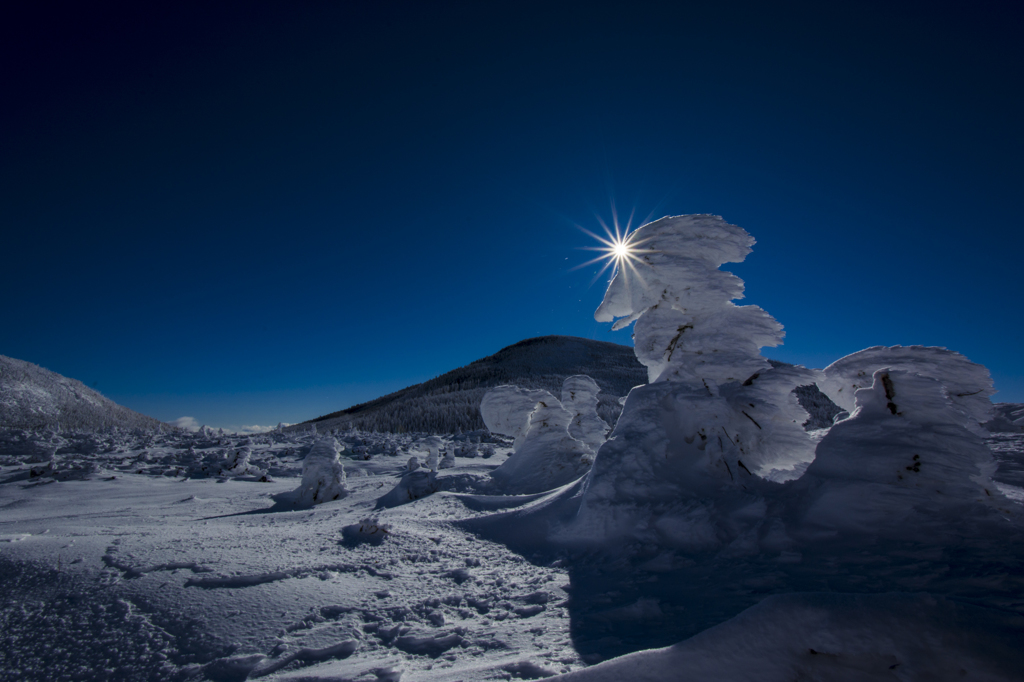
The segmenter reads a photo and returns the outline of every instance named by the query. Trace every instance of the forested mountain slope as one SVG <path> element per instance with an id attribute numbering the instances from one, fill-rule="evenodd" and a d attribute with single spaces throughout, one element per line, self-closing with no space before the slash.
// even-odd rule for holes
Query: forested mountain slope
<path id="1" fill-rule="evenodd" d="M 618 398 L 627 394 L 632 387 L 647 382 L 647 370 L 637 361 L 632 348 L 612 343 L 567 336 L 546 336 L 521 341 L 486 357 L 427 381 L 395 392 L 372 401 L 313 419 L 319 429 L 349 428 L 393 432 L 421 431 L 436 433 L 453 433 L 484 428 L 478 407 L 487 389 L 504 384 L 548 390 L 557 397 L 561 395 L 561 385 L 566 377 L 586 373 L 597 382 L 601 389 L 598 411 L 606 421 L 614 422 L 620 409 Z"/>
<path id="2" fill-rule="evenodd" d="M 113 427 L 154 431 L 172 429 L 169 425 L 121 406 L 80 382 L 25 361 L 0 355 L 0 428 L 36 429 L 57 427 L 80 431 L 93 431 Z"/>

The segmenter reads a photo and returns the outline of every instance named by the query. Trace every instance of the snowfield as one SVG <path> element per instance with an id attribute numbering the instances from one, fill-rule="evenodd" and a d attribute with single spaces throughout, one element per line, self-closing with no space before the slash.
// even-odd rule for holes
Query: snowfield
<path id="1" fill-rule="evenodd" d="M 400 455 L 342 453 L 349 495 L 308 508 L 296 508 L 303 459 L 318 437 L 273 435 L 253 439 L 221 438 L 197 449 L 194 435 L 142 437 L 109 438 L 123 445 L 97 457 L 101 469 L 87 480 L 30 479 L 28 465 L 7 463 L 0 471 L 0 567 L 4 588 L 0 679 L 286 679 L 293 673 L 327 679 L 508 679 L 517 669 L 536 677 L 579 668 L 583 663 L 570 642 L 565 568 L 533 564 L 500 544 L 481 540 L 451 523 L 474 514 L 454 498 L 439 494 L 376 513 L 384 533 L 345 532 L 372 515 L 378 498 L 398 484 L 414 445 L 409 437 Z M 178 474 L 208 452 L 240 448 L 249 441 L 253 460 L 277 476 L 268 482 L 234 477 L 185 478 Z M 444 472 L 447 479 L 477 479 L 504 461 L 509 449 L 498 443 L 494 457 L 456 458 L 457 466 Z M 368 434 L 350 434 L 349 444 L 388 440 Z"/>
<path id="2" fill-rule="evenodd" d="M 7 680 L 275 680 L 443 680 L 534 679 L 573 671 L 572 679 L 794 679 L 795 670 L 808 679 L 1018 679 L 1024 628 L 1020 548 L 986 548 L 990 561 L 1007 561 L 989 576 L 956 573 L 955 556 L 916 546 L 855 548 L 856 563 L 835 562 L 836 548 L 825 548 L 819 558 L 767 552 L 704 565 L 668 551 L 644 560 L 638 571 L 627 558 L 608 562 L 589 552 L 555 551 L 531 540 L 533 531 L 516 526 L 515 517 L 549 504 L 554 494 L 507 496 L 489 494 L 489 472 L 507 460 L 510 441 L 491 442 L 493 457 L 455 457 L 456 467 L 439 471 L 437 492 L 398 506 L 378 508 L 378 500 L 399 484 L 411 453 L 427 454 L 421 438 L 347 432 L 340 435 L 348 496 L 306 508 L 297 507 L 304 457 L 321 437 L 275 433 L 249 438 L 185 434 L 96 436 L 104 451 L 93 456 L 99 469 L 80 480 L 30 476 L 30 465 L 6 454 L 0 473 L 0 578 L 2 585 L 0 679 Z M 1024 501 L 1024 434 L 998 433 L 986 439 L 998 458 L 997 486 Z M 226 463 L 243 447 L 272 480 L 202 474 L 202 464 L 218 457 Z M 961 590 L 959 600 L 914 595 L 938 580 Z M 799 594 L 765 600 L 803 567 Z M 458 452 L 484 434 L 443 438 L 445 451 Z M 590 666 L 614 655 L 680 642 L 677 646 Z M 472 531 L 501 519 L 506 535 Z M 57 455 L 56 472 L 77 463 L 78 457 Z"/>

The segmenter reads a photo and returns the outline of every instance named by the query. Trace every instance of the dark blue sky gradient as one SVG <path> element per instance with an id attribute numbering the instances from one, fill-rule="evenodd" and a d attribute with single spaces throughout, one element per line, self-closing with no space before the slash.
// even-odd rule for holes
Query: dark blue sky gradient
<path id="1" fill-rule="evenodd" d="M 1024 13 L 1006 3 L 872 3 L 612 5 L 531 3 L 131 3 L 97 6 L 38 4 L 0 17 L 3 98 L 0 167 L 4 307 L 0 351 L 86 382 L 129 407 L 168 421 L 186 414 L 214 425 L 270 424 L 311 418 L 434 376 L 533 335 L 566 334 L 631 343 L 629 335 L 592 321 L 605 281 L 590 285 L 597 268 L 570 269 L 589 259 L 589 240 L 574 224 L 596 231 L 615 203 L 621 217 L 711 212 L 748 229 L 759 241 L 747 262 L 730 268 L 747 281 L 747 302 L 759 304 L 786 326 L 787 341 L 768 356 L 818 367 L 872 344 L 946 345 L 991 368 L 1001 400 L 1024 401 L 1021 304 Z"/>

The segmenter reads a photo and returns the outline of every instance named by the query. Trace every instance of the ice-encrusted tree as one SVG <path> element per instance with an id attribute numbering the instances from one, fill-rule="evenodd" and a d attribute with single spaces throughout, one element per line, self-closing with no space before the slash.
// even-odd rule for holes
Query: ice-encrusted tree
<path id="1" fill-rule="evenodd" d="M 547 391 L 506 385 L 491 389 L 481 400 L 481 414 L 486 425 L 493 432 L 514 437 L 513 451 L 509 458 L 492 472 L 491 476 L 506 492 L 518 494 L 542 492 L 568 483 L 585 474 L 593 461 L 593 449 L 585 442 L 576 438 L 570 433 L 576 414 L 567 410 L 557 398 Z M 571 393 L 572 380 L 580 381 L 581 377 L 568 377 L 566 381 Z M 586 410 L 585 403 L 581 398 L 581 409 Z"/>
<path id="2" fill-rule="evenodd" d="M 1009 513 L 1013 507 L 990 478 L 997 466 L 981 436 L 986 434 L 980 425 L 992 416 L 992 380 L 987 369 L 946 348 L 916 346 L 876 346 L 849 355 L 826 367 L 818 386 L 850 414 L 836 424 L 819 444 L 816 458 L 795 491 L 808 497 L 802 522 L 806 526 L 875 533 L 884 528 L 909 529 L 919 535 L 925 526 L 935 525 L 932 536 L 963 525 L 965 515 L 984 514 L 977 501 Z"/>
<path id="3" fill-rule="evenodd" d="M 298 506 L 311 506 L 344 497 L 348 494 L 345 471 L 339 457 L 341 448 L 337 440 L 331 435 L 316 441 L 303 461 L 302 479 L 297 500 Z"/>
<path id="4" fill-rule="evenodd" d="M 818 373 L 801 367 L 772 367 L 760 353 L 761 347 L 781 344 L 783 326 L 758 306 L 736 306 L 732 301 L 743 296 L 743 281 L 719 268 L 723 263 L 744 261 L 755 240 L 744 230 L 713 215 L 687 215 L 664 218 L 637 228 L 621 251 L 616 273 L 594 318 L 620 329 L 635 321 L 635 354 L 648 369 L 651 384 L 635 388 L 628 396 L 616 428 L 600 451 L 589 476 L 583 502 L 573 533 L 603 538 L 630 536 L 645 542 L 693 547 L 720 544 L 735 532 L 734 524 L 718 516 L 706 503 L 724 489 L 744 490 L 768 480 L 786 480 L 797 477 L 813 458 L 813 444 L 801 426 L 808 417 L 791 389 L 814 382 Z"/>
<path id="5" fill-rule="evenodd" d="M 600 389 L 597 383 L 591 377 L 584 375 L 574 375 L 565 379 L 562 386 L 561 405 L 574 415 L 568 427 L 569 434 L 574 438 L 587 444 L 595 454 L 606 440 L 610 426 L 597 413 Z"/>

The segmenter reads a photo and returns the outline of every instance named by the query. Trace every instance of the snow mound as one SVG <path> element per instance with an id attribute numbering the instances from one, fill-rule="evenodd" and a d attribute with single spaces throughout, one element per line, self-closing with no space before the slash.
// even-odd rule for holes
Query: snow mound
<path id="1" fill-rule="evenodd" d="M 503 385 L 490 390 L 482 398 L 480 409 L 484 423 L 491 432 L 508 436 L 514 439 L 513 449 L 517 448 L 530 427 L 530 415 L 541 401 L 549 405 L 559 404 L 558 399 L 548 391 L 539 389 L 525 389 L 517 386 Z"/>
<path id="2" fill-rule="evenodd" d="M 552 679 L 579 682 L 665 682 L 680 680 L 787 682 L 791 680 L 819 680 L 840 681 L 931 680 L 939 682 L 967 679 L 997 682 L 1019 680 L 1024 666 L 1024 654 L 1018 644 L 1024 639 L 1024 619 L 1020 615 L 977 607 L 929 595 L 891 594 L 866 595 L 797 593 L 772 596 L 725 622 L 671 647 L 634 653 Z"/>
<path id="3" fill-rule="evenodd" d="M 606 425 L 596 413 L 597 384 L 591 378 L 580 375 L 567 378 L 563 384 L 563 397 L 567 398 L 572 412 L 549 392 L 509 386 L 498 386 L 483 397 L 481 408 L 485 422 L 491 431 L 515 438 L 512 455 L 490 475 L 505 492 L 512 494 L 526 494 L 551 490 L 572 481 L 586 473 L 592 462 L 595 449 L 603 443 Z M 590 442 L 573 436 L 572 430 Z"/>
<path id="4" fill-rule="evenodd" d="M 303 461 L 301 485 L 296 503 L 301 506 L 310 506 L 345 497 L 347 494 L 345 469 L 339 458 L 341 449 L 339 443 L 333 436 L 317 440 Z"/>
<path id="5" fill-rule="evenodd" d="M 224 463 L 220 467 L 219 475 L 229 477 L 254 477 L 261 478 L 266 475 L 266 471 L 250 463 L 253 448 L 251 440 L 247 439 L 243 445 L 230 454 Z"/>
<path id="6" fill-rule="evenodd" d="M 344 526 L 342 530 L 343 538 L 352 544 L 367 543 L 376 545 L 382 543 L 388 536 L 392 532 L 390 524 L 385 523 L 376 517 L 367 517 L 355 524 Z"/>

